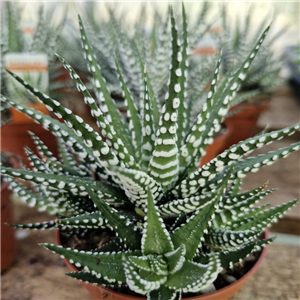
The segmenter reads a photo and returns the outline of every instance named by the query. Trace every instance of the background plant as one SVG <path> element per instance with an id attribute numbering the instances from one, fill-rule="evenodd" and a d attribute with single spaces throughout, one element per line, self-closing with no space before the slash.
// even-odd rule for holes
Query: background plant
<path id="1" fill-rule="evenodd" d="M 282 84 L 285 80 L 280 74 L 283 67 L 284 59 L 276 50 L 275 44 L 279 37 L 283 35 L 287 30 L 287 25 L 278 31 L 269 35 L 266 41 L 259 52 L 246 77 L 241 86 L 240 91 L 233 104 L 238 104 L 246 101 L 258 99 L 252 97 L 259 95 L 265 95 L 274 90 L 274 88 Z M 245 17 L 236 16 L 236 21 L 232 22 L 228 15 L 228 10 L 223 4 L 221 14 L 222 14 L 223 32 L 220 38 L 220 47 L 223 51 L 222 73 L 226 74 L 231 71 L 233 67 L 239 64 L 241 60 L 250 50 L 257 37 L 258 33 L 264 28 L 270 19 L 267 16 L 258 22 L 254 19 L 256 15 L 255 12 L 255 5 L 250 7 Z"/>
<path id="2" fill-rule="evenodd" d="M 251 253 L 270 243 L 273 239 L 257 240 L 258 235 L 299 200 L 295 200 L 272 208 L 265 206 L 251 207 L 272 190 L 264 190 L 266 185 L 244 192 L 239 192 L 240 183 L 248 172 L 255 172 L 265 165 L 270 165 L 280 158 L 288 156 L 292 152 L 300 149 L 300 142 L 256 157 L 247 157 L 251 152 L 300 129 L 300 124 L 269 133 L 263 133 L 234 145 L 200 168 L 199 164 L 207 146 L 212 143 L 214 134 L 220 130 L 220 124 L 227 112 L 231 102 L 257 53 L 269 29 L 264 31 L 244 61 L 217 86 L 222 56 L 218 59 L 205 105 L 194 122 L 188 123 L 187 108 L 184 104 L 186 73 L 186 62 L 189 58 L 186 52 L 187 36 L 185 11 L 183 6 L 182 15 L 183 27 L 179 35 L 172 10 L 170 14 L 172 51 L 168 89 L 164 100 L 155 98 L 147 71 L 141 61 L 143 99 L 142 110 L 138 109 L 124 80 L 118 60 L 115 61 L 121 88 L 124 94 L 128 123 L 120 114 L 105 83 L 100 67 L 93 53 L 81 20 L 79 21 L 84 53 L 93 78 L 97 96 L 95 100 L 72 67 L 62 58 L 58 56 L 76 83 L 99 127 L 99 133 L 57 101 L 40 92 L 10 72 L 13 76 L 60 118 L 64 120 L 64 124 L 1 95 L 1 100 L 23 112 L 57 135 L 61 154 L 58 161 L 37 136 L 32 135 L 40 152 L 40 156 L 34 155 L 30 149 L 25 150 L 33 164 L 33 171 L 25 168 L 18 170 L 3 167 L 1 171 L 5 174 L 15 192 L 27 203 L 57 216 L 54 220 L 38 224 L 15 225 L 20 228 L 39 229 L 68 227 L 74 230 L 68 234 L 86 235 L 90 231 L 106 230 L 111 232 L 112 237 L 110 242 L 100 247 L 83 251 L 47 244 L 43 246 L 68 259 L 83 270 L 68 275 L 78 279 L 111 287 L 126 286 L 135 293 L 147 295 L 148 299 L 179 299 L 187 293 L 199 293 L 213 282 L 223 268 L 228 268 Z M 21 180 L 32 181 L 32 190 L 23 184 Z"/>
<path id="3" fill-rule="evenodd" d="M 62 44 L 61 34 L 63 29 L 66 16 L 66 11 L 63 15 L 62 20 L 55 24 L 55 18 L 56 10 L 53 8 L 46 10 L 44 6 L 40 5 L 38 12 L 36 26 L 34 33 L 30 38 L 26 38 L 21 26 L 24 19 L 22 14 L 24 9 L 24 4 L 6 1 L 1 6 L 1 67 L 1 93 L 8 93 L 7 84 L 8 77 L 5 71 L 4 64 L 5 53 L 44 53 L 48 55 L 49 71 L 49 92 L 54 97 L 58 96 L 57 91 L 62 85 L 62 83 L 57 81 L 61 74 L 59 70 L 60 66 L 57 62 L 54 53 L 56 51 L 60 51 Z M 27 93 L 27 97 L 22 96 L 26 93 L 26 89 L 20 90 L 20 84 L 18 89 L 16 89 L 16 93 L 9 96 L 17 98 L 21 101 L 27 101 L 35 102 L 36 100 Z M 33 85 L 39 85 L 39 79 L 35 80 L 27 76 L 26 80 Z"/>

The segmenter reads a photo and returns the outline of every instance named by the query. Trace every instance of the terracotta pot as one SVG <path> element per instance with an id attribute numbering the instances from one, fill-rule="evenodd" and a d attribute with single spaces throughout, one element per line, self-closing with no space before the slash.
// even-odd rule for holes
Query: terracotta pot
<path id="1" fill-rule="evenodd" d="M 8 189 L 9 182 L 2 182 L 1 185 L 1 272 L 7 270 L 11 266 L 15 259 L 17 254 L 17 242 L 15 236 L 15 229 L 7 225 L 6 223 L 13 223 L 13 204 L 11 200 L 12 191 Z M 15 159 L 12 163 L 12 167 L 17 169 L 19 166 Z"/>
<path id="2" fill-rule="evenodd" d="M 193 296 L 195 297 L 182 298 L 188 300 L 227 300 L 231 297 L 238 291 L 257 270 L 263 261 L 266 255 L 267 248 L 265 247 L 262 251 L 256 263 L 243 277 L 239 279 L 235 282 L 229 285 L 214 292 L 203 295 Z M 90 292 L 92 300 L 110 299 L 121 300 L 146 300 L 146 298 L 140 297 L 131 296 L 119 293 L 104 287 L 98 285 L 94 285 L 89 283 L 79 282 Z M 64 259 L 64 261 L 68 267 L 72 272 L 77 272 L 78 270 L 75 266 L 68 261 L 69 260 Z M 60 233 L 58 229 L 55 234 L 56 234 L 56 243 L 61 246 L 60 239 Z M 269 236 L 269 231 L 266 227 L 264 239 L 265 238 L 266 240 Z"/>
<path id="3" fill-rule="evenodd" d="M 231 128 L 227 128 L 225 132 L 221 135 L 215 138 L 212 144 L 207 147 L 205 156 L 202 158 L 200 163 L 199 167 L 201 167 L 210 161 L 214 158 L 219 154 L 220 154 L 226 145 L 227 141 L 227 138 L 231 136 Z"/>
<path id="4" fill-rule="evenodd" d="M 236 109 L 240 110 L 237 113 L 225 119 L 223 123 L 224 123 L 229 133 L 220 152 L 222 152 L 227 149 L 234 144 L 253 136 L 257 133 L 257 123 L 260 116 L 270 105 L 270 101 L 264 101 L 260 104 L 252 104 L 244 106 L 240 105 L 232 108 L 232 110 Z"/>
<path id="5" fill-rule="evenodd" d="M 16 108 L 12 107 L 10 109 L 11 117 L 14 123 L 23 123 L 21 124 L 28 123 L 34 123 L 34 120 L 23 113 L 17 110 Z M 49 115 L 49 111 L 44 104 L 40 103 L 35 103 L 31 104 L 27 104 L 26 106 L 27 106 L 41 112 L 46 115 Z"/>
<path id="6" fill-rule="evenodd" d="M 21 157 L 26 165 L 29 166 L 29 162 L 26 157 L 24 150 L 26 146 L 32 149 L 36 153 L 37 153 L 35 145 L 31 137 L 28 132 L 29 131 L 33 132 L 36 135 L 42 140 L 52 153 L 56 156 L 58 155 L 58 149 L 56 139 L 53 134 L 49 131 L 45 130 L 40 124 L 34 123 L 20 123 L 10 122 L 1 127 L 1 151 L 5 151 L 13 153 Z"/>

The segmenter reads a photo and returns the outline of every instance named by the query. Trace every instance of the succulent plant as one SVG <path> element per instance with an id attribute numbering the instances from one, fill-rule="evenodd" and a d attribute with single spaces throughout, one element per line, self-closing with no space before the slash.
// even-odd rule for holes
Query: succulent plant
<path id="1" fill-rule="evenodd" d="M 80 18 L 79 23 L 84 53 L 96 88 L 96 100 L 92 97 L 89 91 L 69 64 L 58 55 L 89 106 L 99 128 L 98 132 L 57 101 L 42 93 L 11 72 L 12 76 L 37 97 L 65 124 L 1 95 L 1 100 L 16 108 L 37 121 L 57 136 L 60 149 L 60 157 L 56 158 L 36 135 L 32 135 L 40 153 L 39 157 L 27 148 L 26 152 L 32 163 L 33 169 L 13 169 L 2 167 L 1 171 L 10 183 L 12 189 L 27 203 L 56 216 L 55 220 L 32 224 L 14 225 L 19 228 L 38 229 L 59 228 L 63 231 L 70 227 L 71 234 L 102 230 L 111 232 L 111 240 L 106 244 L 84 251 L 47 244 L 43 246 L 67 259 L 82 270 L 68 275 L 77 279 L 114 288 L 124 286 L 138 294 L 147 295 L 147 299 L 181 299 L 187 293 L 198 293 L 213 282 L 223 268 L 227 268 L 270 243 L 274 239 L 258 240 L 258 235 L 299 201 L 295 200 L 272 208 L 264 206 L 251 207 L 272 190 L 265 190 L 265 185 L 246 192 L 239 192 L 240 183 L 248 172 L 255 172 L 265 165 L 270 165 L 300 148 L 300 142 L 256 157 L 244 157 L 254 150 L 299 130 L 300 124 L 276 131 L 258 135 L 234 145 L 200 168 L 200 162 L 227 112 L 229 106 L 267 34 L 269 27 L 264 31 L 245 60 L 216 87 L 222 56 L 218 58 L 206 103 L 194 122 L 188 123 L 185 99 L 186 64 L 189 58 L 186 52 L 187 35 L 184 5 L 181 13 L 183 28 L 179 36 L 172 8 L 170 14 L 172 50 L 168 88 L 164 101 L 155 98 L 146 66 L 142 75 L 143 104 L 141 110 L 137 109 L 116 59 L 116 66 L 127 109 L 127 123 L 120 113 L 111 97 Z M 23 184 L 23 180 L 32 182 L 32 189 Z"/>
<path id="2" fill-rule="evenodd" d="M 65 21 L 66 12 L 59 24 L 54 25 L 55 9 L 46 10 L 42 4 L 39 8 L 38 14 L 36 15 L 37 21 L 32 38 L 26 40 L 25 35 L 22 31 L 21 24 L 24 19 L 22 16 L 23 6 L 19 3 L 6 1 L 1 6 L 1 64 L 3 67 L 5 54 L 12 53 L 43 53 L 47 54 L 49 66 L 49 71 L 50 83 L 49 90 L 52 96 L 57 96 L 55 91 L 63 85 L 59 82 L 57 82 L 57 79 L 61 74 L 58 69 L 61 66 L 55 62 L 56 58 L 53 51 L 60 51 L 62 43 L 61 34 Z M 26 104 L 29 101 L 35 102 L 35 99 L 31 99 L 26 92 L 26 90 L 14 88 L 14 97 L 18 97 L 20 99 L 26 99 Z M 7 82 L 7 75 L 4 68 L 1 66 L 1 93 L 8 93 Z M 39 86 L 40 78 L 34 79 L 29 72 L 26 79 L 24 79 L 32 84 Z"/>

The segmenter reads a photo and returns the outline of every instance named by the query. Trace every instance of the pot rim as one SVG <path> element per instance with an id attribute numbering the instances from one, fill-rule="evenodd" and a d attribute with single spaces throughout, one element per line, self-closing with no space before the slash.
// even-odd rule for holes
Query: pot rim
<path id="1" fill-rule="evenodd" d="M 265 258 L 267 251 L 267 247 L 265 246 L 262 250 L 260 255 L 258 259 L 249 271 L 244 275 L 240 278 L 238 279 L 234 282 L 228 285 L 213 292 L 201 295 L 194 296 L 192 297 L 183 298 L 181 299 L 188 300 L 200 300 L 202 296 L 203 297 L 213 297 L 210 299 L 216 299 L 218 298 L 213 298 L 214 296 L 218 297 L 217 296 L 230 289 L 234 289 L 238 286 L 241 285 L 248 280 L 248 278 L 254 274 L 260 266 Z M 108 288 L 95 284 L 83 282 L 83 283 L 88 284 L 90 284 L 95 287 L 99 286 L 102 290 L 106 292 L 115 294 L 116 296 L 121 295 L 123 296 L 127 294 L 124 294 L 120 293 Z M 65 258 L 63 260 L 70 269 L 75 272 L 79 270 Z M 55 233 L 55 238 L 57 245 L 61 245 L 60 238 L 60 230 L 58 229 Z M 268 239 L 270 234 L 269 232 L 269 228 L 266 227 L 264 231 L 264 239 Z M 130 295 L 131 298 L 137 300 L 144 300 L 147 298 L 138 297 Z"/>

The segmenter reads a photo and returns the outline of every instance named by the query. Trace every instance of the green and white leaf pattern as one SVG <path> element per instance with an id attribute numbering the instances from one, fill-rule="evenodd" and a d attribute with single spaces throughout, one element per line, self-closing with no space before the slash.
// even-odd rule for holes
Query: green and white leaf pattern
<path id="1" fill-rule="evenodd" d="M 57 55 L 89 107 L 95 122 L 96 130 L 56 100 L 41 92 L 13 73 L 8 72 L 29 91 L 43 102 L 63 123 L 1 95 L 2 102 L 15 108 L 32 118 L 57 137 L 59 157 L 55 158 L 40 138 L 31 133 L 39 154 L 35 154 L 29 149 L 24 149 L 32 164 L 32 168 L 13 169 L 1 166 L 1 172 L 13 191 L 27 204 L 54 215 L 54 220 L 32 224 L 11 224 L 15 227 L 26 229 L 64 229 L 71 235 L 89 231 L 108 230 L 114 234 L 111 241 L 88 251 L 83 251 L 46 244 L 42 246 L 67 259 L 83 270 L 68 275 L 79 280 L 114 288 L 121 286 L 144 296 L 149 300 L 181 300 L 183 293 L 197 293 L 213 283 L 222 269 L 231 267 L 253 252 L 269 244 L 273 239 L 261 240 L 257 238 L 264 228 L 275 222 L 289 209 L 298 203 L 299 199 L 274 207 L 267 205 L 252 207 L 274 190 L 265 190 L 266 184 L 249 191 L 240 191 L 242 179 L 248 172 L 254 172 L 300 149 L 300 142 L 254 157 L 246 157 L 253 151 L 298 131 L 300 124 L 272 132 L 265 132 L 234 145 L 201 167 L 200 162 L 232 103 L 267 34 L 269 27 L 264 31 L 250 52 L 240 58 L 240 63 L 219 82 L 218 78 L 222 62 L 228 64 L 232 58 L 229 52 L 220 53 L 213 74 L 206 75 L 206 70 L 200 77 L 201 69 L 190 67 L 189 45 L 194 45 L 194 39 L 189 43 L 187 16 L 182 3 L 182 25 L 178 30 L 175 19 L 176 14 L 170 8 L 167 23 L 163 22 L 156 11 L 156 23 L 151 34 L 145 41 L 141 32 L 136 40 L 130 39 L 114 11 L 110 11 L 111 20 L 99 32 L 99 38 L 88 36 L 90 32 L 96 32 L 96 24 L 86 32 L 80 17 L 79 24 L 84 55 L 93 79 L 95 97 L 66 60 Z M 212 79 L 207 96 L 189 88 L 195 74 L 205 81 Z M 109 88 L 117 86 L 118 93 L 122 94 L 126 118 L 120 112 Z M 109 59 L 105 67 L 109 66 L 110 73 L 100 66 L 93 49 Z M 197 98 L 207 98 L 201 109 L 194 113 L 192 103 Z M 244 52 L 244 39 L 241 35 L 248 32 L 242 28 L 239 32 L 241 43 L 238 48 L 239 53 Z M 114 39 L 108 42 L 103 34 L 109 31 L 114 33 Z M 113 53 L 116 41 L 120 41 L 121 49 Z M 207 3 L 200 14 L 205 14 L 208 8 Z M 93 46 L 98 41 L 103 41 L 101 45 Z M 31 185 L 23 182 L 30 181 Z"/>

